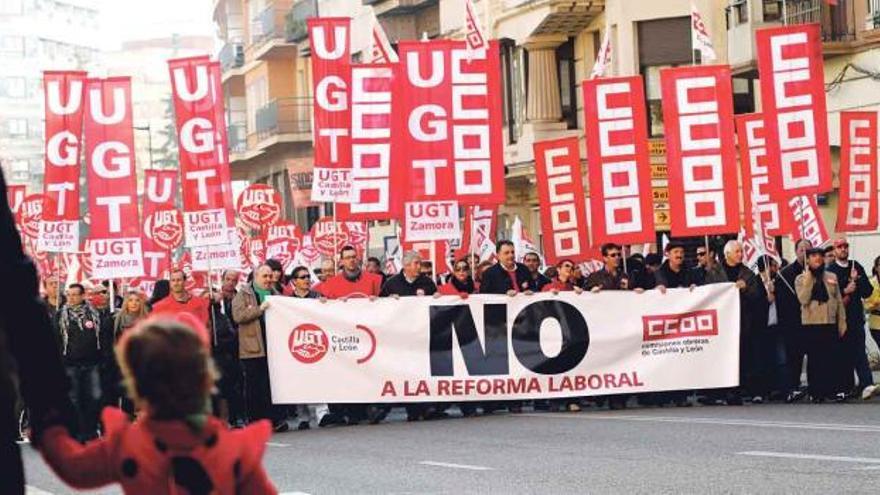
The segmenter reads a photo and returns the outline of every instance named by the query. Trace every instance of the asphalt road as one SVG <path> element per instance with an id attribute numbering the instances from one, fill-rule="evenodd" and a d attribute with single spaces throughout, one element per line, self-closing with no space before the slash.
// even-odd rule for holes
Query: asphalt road
<path id="1" fill-rule="evenodd" d="M 681 408 L 637 408 L 620 411 L 587 409 L 579 413 L 498 413 L 491 416 L 408 423 L 395 414 L 388 423 L 372 426 L 343 427 L 276 434 L 267 449 L 265 465 L 280 492 L 316 494 L 341 493 L 813 493 L 876 493 L 880 484 L 880 398 L 869 402 L 841 404 L 777 404 Z M 30 494 L 72 493 L 51 474 L 33 449 L 24 448 Z M 120 493 L 111 488 L 90 493 Z"/>

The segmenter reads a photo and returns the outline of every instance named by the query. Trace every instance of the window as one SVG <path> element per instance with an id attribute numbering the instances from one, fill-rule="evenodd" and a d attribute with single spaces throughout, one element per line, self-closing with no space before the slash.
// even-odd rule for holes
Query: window
<path id="1" fill-rule="evenodd" d="M 23 98 L 26 93 L 26 83 L 24 77 L 8 77 L 4 78 L 0 78 L 0 97 L 15 98 Z"/>
<path id="2" fill-rule="evenodd" d="M 4 55 L 10 57 L 20 58 L 24 56 L 24 38 L 20 36 L 2 36 L 0 39 L 0 55 Z"/>
<path id="3" fill-rule="evenodd" d="M 733 7 L 735 11 L 736 17 L 736 24 L 742 24 L 748 22 L 749 18 L 749 7 L 748 0 L 734 0 Z"/>
<path id="4" fill-rule="evenodd" d="M 782 4 L 784 0 L 763 0 L 762 11 L 763 22 L 777 22 L 782 20 Z"/>
<path id="5" fill-rule="evenodd" d="M 572 38 L 557 48 L 556 54 L 561 107 L 563 119 L 567 124 L 569 129 L 576 129 L 578 124 L 577 107 L 577 86 L 575 78 L 574 44 Z"/>
<path id="6" fill-rule="evenodd" d="M 734 114 L 750 113 L 755 111 L 754 101 L 753 86 L 756 80 L 745 78 L 736 77 L 732 78 L 733 92 Z"/>
<path id="7" fill-rule="evenodd" d="M 527 69 L 527 62 L 524 48 L 515 45 L 512 40 L 504 39 L 501 43 L 502 70 L 504 94 L 503 99 L 504 120 L 508 133 L 508 144 L 515 144 L 522 132 L 522 125 L 524 121 L 526 91 L 524 74 Z"/>
<path id="8" fill-rule="evenodd" d="M 23 14 L 23 0 L 0 0 L 0 15 L 19 15 Z"/>
<path id="9" fill-rule="evenodd" d="M 262 77 L 257 79 L 246 88 L 247 128 L 249 134 L 256 132 L 256 116 L 257 110 L 265 106 L 268 102 L 268 85 L 266 77 Z"/>
<path id="10" fill-rule="evenodd" d="M 11 118 L 7 120 L 7 130 L 8 136 L 13 137 L 23 137 L 27 135 L 27 128 L 28 130 L 27 120 L 22 118 Z"/>
<path id="11" fill-rule="evenodd" d="M 660 85 L 660 71 L 664 68 L 690 64 L 693 58 L 693 53 L 691 45 L 690 22 L 690 17 L 680 17 L 638 22 L 637 28 L 640 71 L 645 81 L 646 104 L 648 111 L 648 128 L 650 137 L 662 137 L 664 132 L 663 125 Z"/>

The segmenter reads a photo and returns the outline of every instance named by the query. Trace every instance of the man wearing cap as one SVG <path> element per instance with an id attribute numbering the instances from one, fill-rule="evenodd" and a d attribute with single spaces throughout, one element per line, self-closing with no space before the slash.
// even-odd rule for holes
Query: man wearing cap
<path id="1" fill-rule="evenodd" d="M 845 383 L 851 390 L 854 386 L 853 375 L 853 368 L 858 376 L 858 387 L 854 390 L 865 400 L 869 399 L 880 391 L 873 381 L 872 373 L 868 364 L 865 346 L 865 319 L 862 299 L 869 297 L 872 292 L 872 287 L 864 269 L 860 263 L 849 258 L 849 244 L 846 239 L 841 237 L 833 241 L 835 260 L 826 270 L 836 275 L 846 311 L 847 331 L 843 338 L 841 359 L 847 372 Z"/>

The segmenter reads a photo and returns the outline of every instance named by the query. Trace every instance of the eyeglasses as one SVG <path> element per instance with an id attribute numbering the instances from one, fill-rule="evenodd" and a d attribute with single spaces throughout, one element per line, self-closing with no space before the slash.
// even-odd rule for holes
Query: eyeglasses
<path id="1" fill-rule="evenodd" d="M 303 275 L 295 277 L 294 277 L 295 279 L 300 280 L 306 280 L 310 279 L 310 276 L 308 275 Z"/>
<path id="2" fill-rule="evenodd" d="M 613 253 L 610 253 L 605 256 L 613 258 L 617 258 L 621 257 L 621 253 L 617 252 Z"/>

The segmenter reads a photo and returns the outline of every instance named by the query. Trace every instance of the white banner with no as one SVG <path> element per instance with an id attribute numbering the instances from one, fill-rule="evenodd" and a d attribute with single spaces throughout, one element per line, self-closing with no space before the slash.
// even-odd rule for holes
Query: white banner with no
<path id="1" fill-rule="evenodd" d="M 272 398 L 274 403 L 298 403 L 448 401 L 548 398 L 729 387 L 738 385 L 739 347 L 739 297 L 733 284 L 719 284 L 688 290 L 649 291 L 642 294 L 618 291 L 507 296 L 477 295 L 464 300 L 454 296 L 320 302 L 272 296 L 266 318 Z"/>

